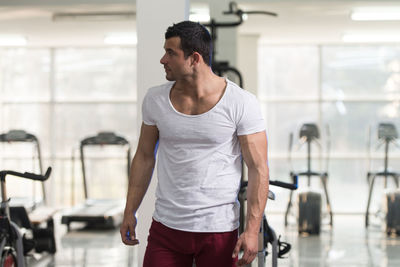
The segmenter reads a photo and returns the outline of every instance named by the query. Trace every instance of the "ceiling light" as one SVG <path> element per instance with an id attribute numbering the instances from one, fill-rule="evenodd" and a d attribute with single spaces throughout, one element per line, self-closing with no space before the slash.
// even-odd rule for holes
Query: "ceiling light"
<path id="1" fill-rule="evenodd" d="M 193 3 L 190 8 L 189 20 L 195 22 L 205 23 L 210 21 L 210 11 L 209 6 L 208 4 L 204 4 L 196 3 L 198 4 Z"/>
<path id="2" fill-rule="evenodd" d="M 344 34 L 342 38 L 343 43 L 344 42 L 353 43 L 396 43 L 400 42 L 400 33 L 394 33 L 390 34 Z"/>
<path id="3" fill-rule="evenodd" d="M 351 14 L 351 19 L 357 21 L 391 21 L 400 20 L 400 7 L 396 7 L 386 8 L 378 7 L 372 8 L 374 7 L 371 7 L 367 8 L 359 8 L 354 10 Z"/>
<path id="4" fill-rule="evenodd" d="M 16 35 L 0 35 L 0 46 L 25 46 L 27 43 L 27 41 L 25 37 L 24 36 Z"/>
<path id="5" fill-rule="evenodd" d="M 210 20 L 210 16 L 209 14 L 199 13 L 193 13 L 189 15 L 189 20 L 195 22 L 209 22 Z"/>
<path id="6" fill-rule="evenodd" d="M 104 43 L 106 44 L 113 45 L 136 45 L 137 43 L 137 38 L 136 34 L 132 33 L 113 33 L 115 34 L 111 34 L 107 35 L 104 39 Z"/>
<path id="7" fill-rule="evenodd" d="M 86 12 L 88 13 L 79 12 L 77 13 L 54 13 L 53 16 L 53 21 L 110 21 L 127 20 L 131 20 L 135 19 L 136 12 Z"/>

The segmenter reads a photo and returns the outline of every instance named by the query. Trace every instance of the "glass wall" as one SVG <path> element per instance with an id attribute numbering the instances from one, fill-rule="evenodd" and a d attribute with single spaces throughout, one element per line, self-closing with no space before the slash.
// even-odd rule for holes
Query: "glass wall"
<path id="1" fill-rule="evenodd" d="M 133 144 L 136 142 L 136 47 L 114 47 L 112 48 L 76 48 L 42 49 L 8 48 L 0 49 L 0 134 L 16 129 L 24 130 L 38 137 L 41 147 L 44 167 L 53 166 L 53 173 L 46 186 L 50 200 L 53 205 L 70 205 L 83 199 L 82 180 L 78 150 L 80 140 L 103 131 L 112 131 L 124 137 Z M 93 190 L 97 197 L 126 196 L 126 150 L 112 151 L 103 148 L 88 158 L 101 163 L 95 164 L 88 164 L 87 168 L 96 186 Z M 36 149 L 32 144 L 0 143 L 0 169 L 14 169 L 22 171 L 39 171 Z M 16 179 L 8 179 L 9 196 L 32 196 L 41 197 L 40 185 Z M 113 181 L 116 185 L 112 187 L 113 196 L 108 195 L 106 188 L 111 188 L 108 181 Z M 101 168 L 108 170 L 102 172 Z M 74 153 L 75 159 L 71 160 Z"/>
<path id="2" fill-rule="evenodd" d="M 306 147 L 299 138 L 299 129 L 303 123 L 317 123 L 321 135 L 320 144 L 311 146 L 312 160 L 312 170 L 329 172 L 328 188 L 334 212 L 365 213 L 368 194 L 367 172 L 383 170 L 383 146 L 378 146 L 377 125 L 381 122 L 392 122 L 400 132 L 400 46 L 314 46 L 260 45 L 259 78 L 259 96 L 262 102 L 269 135 L 269 150 L 271 178 L 289 181 L 289 171 L 304 171 L 308 168 L 306 159 L 307 151 Z M 274 187 L 278 201 L 268 203 L 272 211 L 285 211 L 289 193 Z M 389 167 L 400 172 L 400 148 L 391 144 Z M 375 203 L 380 203 L 383 182 L 379 180 L 376 185 Z M 322 189 L 316 177 L 312 182 L 312 188 Z M 293 146 L 289 154 L 289 133 L 293 133 Z M 308 188 L 304 178 L 300 180 L 301 189 Z"/>
<path id="3" fill-rule="evenodd" d="M 312 170 L 329 172 L 328 187 L 334 212 L 350 212 L 359 213 L 365 211 L 368 191 L 366 172 L 381 170 L 383 165 L 383 146 L 378 146 L 377 129 L 378 122 L 393 122 L 400 132 L 400 46 L 363 46 L 259 45 L 259 88 L 258 93 L 267 122 L 271 178 L 289 181 L 289 172 L 307 170 L 306 149 L 299 139 L 299 131 L 302 123 L 316 123 L 319 127 L 321 138 L 319 145 L 312 144 Z M 82 180 L 78 149 L 80 140 L 101 131 L 113 131 L 127 138 L 134 145 L 136 141 L 136 94 L 136 47 L 118 48 L 76 48 L 42 49 L 0 48 L 0 134 L 15 129 L 22 129 L 39 137 L 45 166 L 53 166 L 54 173 L 46 184 L 53 204 L 64 206 L 81 201 L 83 197 Z M 110 180 L 123 186 L 112 187 L 112 196 L 125 195 L 126 173 L 124 148 L 118 151 L 101 148 L 88 155 L 88 177 L 93 185 L 89 190 L 96 198 L 101 196 L 101 185 L 111 189 Z M 20 144 L 0 143 L 0 168 L 38 171 L 37 156 L 33 144 Z M 16 179 L 8 179 L 10 196 L 31 196 L 40 193 L 40 185 Z M 268 205 L 271 210 L 280 212 L 285 210 L 289 192 L 274 187 L 278 200 Z M 400 148 L 391 145 L 389 166 L 395 170 L 400 170 Z M 383 188 L 382 181 L 376 184 L 375 204 L 380 202 L 379 192 Z M 293 133 L 293 144 L 289 153 L 289 134 Z M 313 180 L 312 187 L 320 188 L 318 180 Z M 306 180 L 301 179 L 301 188 L 307 188 Z M 100 171 L 105 165 L 107 171 Z"/>

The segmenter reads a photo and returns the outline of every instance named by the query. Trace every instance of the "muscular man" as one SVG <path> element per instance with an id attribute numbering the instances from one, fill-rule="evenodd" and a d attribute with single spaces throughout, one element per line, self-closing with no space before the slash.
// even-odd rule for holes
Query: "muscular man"
<path id="1" fill-rule="evenodd" d="M 143 265 L 147 267 L 191 267 L 194 260 L 197 267 L 224 267 L 248 264 L 256 257 L 258 249 L 258 233 L 267 198 L 268 187 L 267 140 L 265 130 L 265 125 L 256 97 L 230 81 L 214 74 L 211 69 L 211 38 L 207 30 L 200 24 L 188 21 L 184 21 L 169 27 L 165 35 L 164 54 L 160 61 L 166 72 L 167 83 L 148 90 L 143 102 L 143 121 L 137 150 L 132 162 L 129 186 L 124 218 L 120 231 L 122 240 L 127 245 L 139 244 L 134 231 L 137 223 L 135 214 L 147 190 L 155 163 L 154 150 L 159 140 L 157 163 L 158 182 L 156 192 L 156 202 Z M 241 170 L 241 155 L 248 166 L 248 202 L 245 231 L 238 237 L 239 217 L 239 203 L 237 197 L 240 186 Z M 243 249 L 243 256 L 238 261 L 238 252 Z"/>

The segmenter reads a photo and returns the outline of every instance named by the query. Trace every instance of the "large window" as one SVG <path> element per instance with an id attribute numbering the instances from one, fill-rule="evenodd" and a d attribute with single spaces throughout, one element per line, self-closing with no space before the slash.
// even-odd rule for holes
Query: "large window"
<path id="1" fill-rule="evenodd" d="M 366 175 L 369 170 L 375 171 L 382 170 L 383 162 L 382 146 L 377 149 L 377 124 L 381 122 L 393 122 L 400 132 L 400 46 L 309 46 L 261 45 L 259 67 L 259 96 L 263 104 L 269 137 L 271 179 L 288 179 L 289 170 L 302 171 L 307 169 L 305 144 L 300 150 L 296 145 L 300 127 L 304 123 L 312 122 L 318 125 L 322 136 L 321 147 L 316 146 L 312 147 L 313 156 L 312 169 L 319 171 L 329 171 L 329 192 L 334 212 L 365 212 L 368 193 L 368 185 Z M 279 201 L 269 203 L 271 210 L 281 211 L 285 210 L 289 192 L 274 188 L 278 195 Z M 400 149 L 393 147 L 390 152 L 390 166 L 394 169 L 400 170 Z M 294 142 L 291 165 L 288 159 L 289 135 L 292 131 L 294 138 Z M 307 186 L 302 179 L 302 188 Z M 314 180 L 316 187 L 320 181 Z M 375 188 L 382 188 L 382 183 Z M 329 146 L 330 153 L 326 154 Z"/>
<path id="2" fill-rule="evenodd" d="M 112 131 L 127 138 L 133 144 L 136 140 L 136 48 L 89 48 L 45 49 L 5 48 L 0 50 L 0 132 L 3 133 L 16 129 L 24 130 L 37 136 L 41 145 L 44 167 L 53 166 L 53 174 L 46 185 L 50 200 L 56 205 L 69 205 L 82 199 L 83 195 L 78 148 L 80 140 L 103 131 Z M 105 147 L 89 157 L 88 170 L 88 179 L 96 179 L 92 184 L 95 197 L 101 197 L 103 189 L 104 197 L 124 196 L 126 187 L 126 155 L 123 149 L 119 152 L 111 151 L 110 155 Z M 0 168 L 24 171 L 38 171 L 37 158 L 34 146 L 27 144 L 15 144 L 1 143 Z M 8 179 L 9 196 L 40 196 L 40 185 L 16 179 Z M 99 170 L 106 165 L 106 171 Z M 74 153 L 75 161 L 71 159 Z"/>
<path id="3" fill-rule="evenodd" d="M 291 132 L 297 142 L 300 125 L 311 121 L 319 126 L 322 138 L 321 147 L 312 146 L 313 159 L 312 169 L 329 172 L 329 189 L 333 210 L 337 212 L 364 212 L 368 193 L 366 174 L 368 170 L 382 170 L 383 160 L 382 146 L 377 149 L 377 123 L 382 122 L 392 122 L 400 129 L 400 46 L 320 46 L 260 45 L 259 72 L 259 96 L 267 123 L 269 139 L 271 179 L 289 179 L 289 170 L 301 171 L 306 169 L 306 148 L 293 145 L 292 162 L 288 161 L 289 136 Z M 54 172 L 47 185 L 51 200 L 56 205 L 70 205 L 81 200 L 83 196 L 78 149 L 80 139 L 103 131 L 113 131 L 125 137 L 133 144 L 136 140 L 136 48 L 96 48 L 42 49 L 2 48 L 0 52 L 0 133 L 15 129 L 22 129 L 34 134 L 40 139 L 44 166 L 53 166 Z M 88 154 L 88 176 L 93 194 L 101 196 L 101 183 L 116 195 L 124 195 L 124 186 L 111 187 L 107 182 L 114 181 L 122 186 L 125 182 L 125 150 L 109 152 L 101 149 Z M 34 147 L 27 144 L 7 144 L 1 143 L 0 168 L 38 171 Z M 8 179 L 10 195 L 24 196 L 38 194 L 41 185 L 32 186 L 30 182 Z M 288 192 L 274 187 L 278 201 L 269 203 L 269 208 L 278 211 L 285 211 Z M 400 149 L 391 147 L 389 166 L 396 170 L 400 170 Z M 101 166 L 107 166 L 107 171 L 100 171 Z M 330 154 L 326 153 L 330 140 Z M 369 140 L 372 145 L 369 152 L 368 147 Z M 75 162 L 70 158 L 75 154 Z M 375 188 L 382 188 L 381 184 Z"/>

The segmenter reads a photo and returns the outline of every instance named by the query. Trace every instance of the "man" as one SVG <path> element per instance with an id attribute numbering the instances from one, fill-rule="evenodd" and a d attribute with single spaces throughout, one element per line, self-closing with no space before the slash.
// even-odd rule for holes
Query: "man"
<path id="1" fill-rule="evenodd" d="M 154 149 L 158 140 L 158 180 L 155 209 L 149 235 L 143 266 L 148 267 L 161 267 L 174 266 L 191 267 L 194 260 L 197 267 L 224 267 L 248 264 L 256 257 L 258 249 L 258 233 L 267 198 L 268 186 L 267 141 L 264 123 L 256 97 L 230 81 L 214 74 L 210 67 L 212 46 L 209 32 L 198 23 L 184 21 L 169 27 L 165 35 L 165 53 L 160 62 L 164 67 L 168 83 L 149 89 L 143 101 L 143 121 L 137 150 L 131 166 L 131 172 L 124 218 L 120 231 L 122 240 L 127 245 L 139 244 L 134 231 L 137 223 L 135 214 L 147 190 L 155 163 Z M 248 205 L 245 231 L 238 237 L 239 217 L 239 205 L 237 197 L 240 186 L 241 170 L 241 154 L 248 167 Z M 243 250 L 243 257 L 238 261 L 239 250 Z"/>

